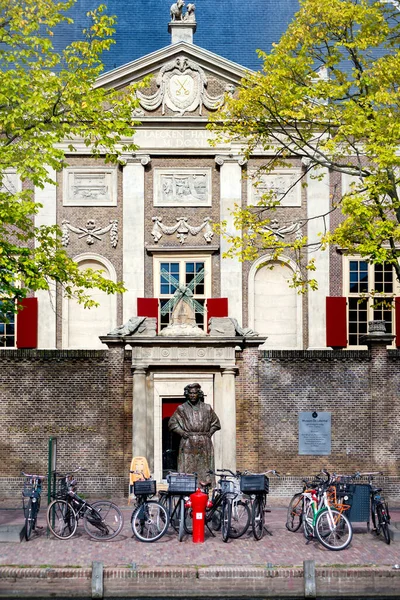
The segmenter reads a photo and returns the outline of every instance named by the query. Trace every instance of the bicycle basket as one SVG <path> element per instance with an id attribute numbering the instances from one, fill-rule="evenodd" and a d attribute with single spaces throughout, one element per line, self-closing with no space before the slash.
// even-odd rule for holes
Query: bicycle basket
<path id="1" fill-rule="evenodd" d="M 246 494 L 269 493 L 269 478 L 263 474 L 261 475 L 242 475 L 240 479 L 240 490 Z"/>
<path id="2" fill-rule="evenodd" d="M 139 480 L 134 482 L 134 492 L 135 496 L 146 495 L 152 495 L 156 494 L 156 481 L 154 480 L 148 479 L 150 480 Z"/>
<path id="3" fill-rule="evenodd" d="M 56 491 L 56 497 L 59 498 L 63 499 L 68 495 L 69 485 L 65 477 L 57 480 Z"/>
<path id="4" fill-rule="evenodd" d="M 30 478 L 26 480 L 25 479 L 22 494 L 25 497 L 30 497 L 32 494 L 34 490 L 34 486 L 31 479 Z"/>
<path id="5" fill-rule="evenodd" d="M 196 492 L 197 486 L 197 480 L 196 476 L 192 475 L 172 475 L 167 475 L 167 481 L 169 485 L 168 492 L 176 494 L 191 494 Z"/>
<path id="6" fill-rule="evenodd" d="M 219 482 L 219 486 L 221 490 L 222 493 L 231 493 L 236 494 L 240 493 L 240 488 L 238 480 L 224 479 L 220 479 Z"/>

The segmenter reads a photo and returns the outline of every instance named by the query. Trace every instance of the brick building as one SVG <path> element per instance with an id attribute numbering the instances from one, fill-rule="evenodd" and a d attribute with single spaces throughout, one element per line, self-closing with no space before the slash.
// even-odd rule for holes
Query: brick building
<path id="1" fill-rule="evenodd" d="M 97 85 L 121 88 L 152 74 L 150 88 L 140 91 L 137 116 L 141 123 L 133 138 L 140 149 L 118 169 L 92 159 L 87 148 L 76 143 L 76 153 L 67 155 L 69 167 L 55 175 L 58 185 L 34 192 L 43 205 L 36 224 L 60 224 L 64 246 L 82 268 L 102 269 L 111 280 L 124 280 L 127 291 L 121 298 L 97 292 L 99 307 L 88 311 L 56 290 L 36 293 L 17 318 L 16 328 L 4 326 L 0 354 L 4 428 L 0 435 L 1 487 L 12 490 L 20 468 L 45 468 L 47 437 L 57 434 L 63 465 L 82 463 L 91 471 L 87 478 L 87 490 L 126 491 L 127 471 L 132 455 L 146 455 L 158 480 L 175 464 L 168 454 L 176 451 L 166 429 L 168 418 L 182 398 L 185 384 L 199 380 L 207 398 L 221 418 L 222 430 L 215 435 L 216 466 L 257 470 L 274 467 L 288 474 L 281 487 L 286 494 L 293 478 L 325 466 L 350 471 L 360 468 L 383 468 L 396 482 L 400 452 L 398 437 L 398 356 L 395 337 L 378 337 L 369 348 L 361 342 L 369 320 L 385 319 L 388 333 L 396 334 L 396 311 L 373 311 L 367 300 L 360 305 L 359 295 L 380 286 L 391 295 L 398 285 L 392 272 L 354 257 L 345 257 L 335 249 L 315 254 L 319 290 L 300 297 L 287 283 L 297 268 L 290 253 L 273 266 L 268 252 L 252 264 L 222 257 L 227 243 L 213 231 L 212 224 L 228 218 L 235 205 L 253 203 L 263 189 L 290 189 L 276 213 L 273 229 L 281 237 L 305 234 L 316 242 L 322 221 L 314 216 L 329 212 L 332 189 L 347 189 L 349 179 L 325 172 L 320 180 L 308 178 L 306 189 L 294 184 L 304 167 L 299 161 L 264 178 L 256 188 L 251 177 L 266 158 L 260 151 L 245 162 L 238 146 L 219 143 L 211 148 L 206 127 L 208 114 L 222 104 L 224 92 L 234 91 L 250 64 L 248 45 L 244 45 L 245 67 L 232 60 L 235 43 L 219 54 L 194 43 L 202 9 L 200 2 L 198 22 L 189 19 L 168 23 L 170 39 L 164 45 L 104 73 Z M 206 333 L 210 317 L 230 317 L 259 333 L 259 338 L 237 333 L 193 338 L 162 336 L 173 311 L 164 309 L 178 287 L 192 284 L 196 323 Z M 327 457 L 298 456 L 299 415 L 300 411 L 328 411 L 332 416 L 331 451 Z M 156 320 L 156 335 L 106 335 L 135 315 Z M 168 22 L 157 14 L 153 42 Z M 288 2 L 283 13 L 288 21 L 298 4 Z M 31 457 L 32 439 L 40 452 Z M 145 1 L 144 21 L 152 11 Z M 10 172 L 10 183 L 18 187 L 18 182 Z M 238 28 L 237 13 L 231 17 Z"/>

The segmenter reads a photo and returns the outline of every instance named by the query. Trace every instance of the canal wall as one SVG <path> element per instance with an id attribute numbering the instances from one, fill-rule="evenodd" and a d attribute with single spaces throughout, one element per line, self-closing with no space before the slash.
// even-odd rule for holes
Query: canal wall
<path id="1" fill-rule="evenodd" d="M 101 570 L 88 568 L 32 568 L 0 567 L 0 597 L 83 598 L 109 598 L 202 597 L 219 597 L 223 596 L 277 598 L 322 598 L 399 597 L 400 583 L 400 571 L 387 567 L 356 567 L 352 568 L 320 567 L 315 566 L 315 577 L 311 580 L 305 576 L 306 570 L 299 568 L 235 567 L 136 568 L 105 568 Z"/>

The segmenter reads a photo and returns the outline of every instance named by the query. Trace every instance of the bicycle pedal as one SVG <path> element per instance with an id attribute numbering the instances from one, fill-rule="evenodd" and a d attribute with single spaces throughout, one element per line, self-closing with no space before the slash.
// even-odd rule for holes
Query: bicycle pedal
<path id="1" fill-rule="evenodd" d="M 37 529 L 43 530 L 41 529 L 44 529 L 44 526 L 42 526 L 36 525 L 35 527 L 35 531 Z"/>

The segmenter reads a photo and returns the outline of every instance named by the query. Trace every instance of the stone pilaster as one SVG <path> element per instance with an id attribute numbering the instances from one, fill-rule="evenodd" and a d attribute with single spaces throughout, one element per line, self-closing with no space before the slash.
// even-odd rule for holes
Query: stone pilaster
<path id="1" fill-rule="evenodd" d="M 326 297 L 330 295 L 329 285 L 330 271 L 329 251 L 315 250 L 321 240 L 319 234 L 324 232 L 324 228 L 329 229 L 329 214 L 330 206 L 329 183 L 329 171 L 324 168 L 310 170 L 307 176 L 307 232 L 309 247 L 308 260 L 315 259 L 316 273 L 311 275 L 318 280 L 318 290 L 308 292 L 308 349 L 321 349 L 326 348 Z M 315 175 L 321 175 L 320 179 L 315 179 Z"/>
<path id="2" fill-rule="evenodd" d="M 48 349 L 52 349 L 56 348 L 56 288 L 55 283 L 51 281 L 49 290 L 39 290 L 34 293 L 38 299 L 38 348 Z M 56 212 L 57 208 L 56 186 L 49 183 L 45 183 L 44 188 L 35 187 L 35 201 L 43 205 L 35 216 L 35 226 L 54 226 L 57 221 L 57 216 Z M 49 176 L 54 182 L 56 179 L 56 173 L 54 169 L 48 169 Z"/>
<path id="3" fill-rule="evenodd" d="M 222 450 L 222 456 L 223 468 L 231 469 L 234 473 L 236 470 L 236 408 L 235 385 L 235 378 L 237 369 L 234 364 L 232 367 L 222 369 L 222 392 L 223 412 L 216 410 L 219 415 L 223 414 L 224 418 L 221 422 L 221 432 L 223 439 L 230 442 L 224 444 Z M 216 407 L 218 403 L 218 397 L 216 397 L 215 403 Z"/>
<path id="4" fill-rule="evenodd" d="M 123 321 L 126 322 L 131 317 L 137 315 L 137 297 L 144 297 L 144 185 L 145 167 L 151 160 L 148 155 L 127 158 L 123 171 L 123 218 L 124 224 L 123 247 L 123 264 L 124 282 L 127 289 L 123 296 Z"/>
<path id="5" fill-rule="evenodd" d="M 227 233 L 233 235 L 241 235 L 241 232 L 235 228 L 231 211 L 235 210 L 235 205 L 241 206 L 242 200 L 242 167 L 245 161 L 241 158 L 222 155 L 218 155 L 215 159 L 216 163 L 220 168 L 220 210 L 221 220 L 227 220 Z M 228 250 L 229 246 L 228 241 L 221 237 L 221 264 L 220 268 L 221 272 L 220 278 L 221 282 L 221 297 L 228 297 L 229 316 L 237 319 L 239 323 L 243 323 L 242 272 L 242 263 L 236 258 L 223 258 L 223 254 Z"/>
<path id="6" fill-rule="evenodd" d="M 146 369 L 142 367 L 138 367 L 133 369 L 132 368 L 133 378 L 133 399 L 132 422 L 132 456 L 144 456 L 149 462 L 147 443 L 147 405 L 146 382 Z"/>

